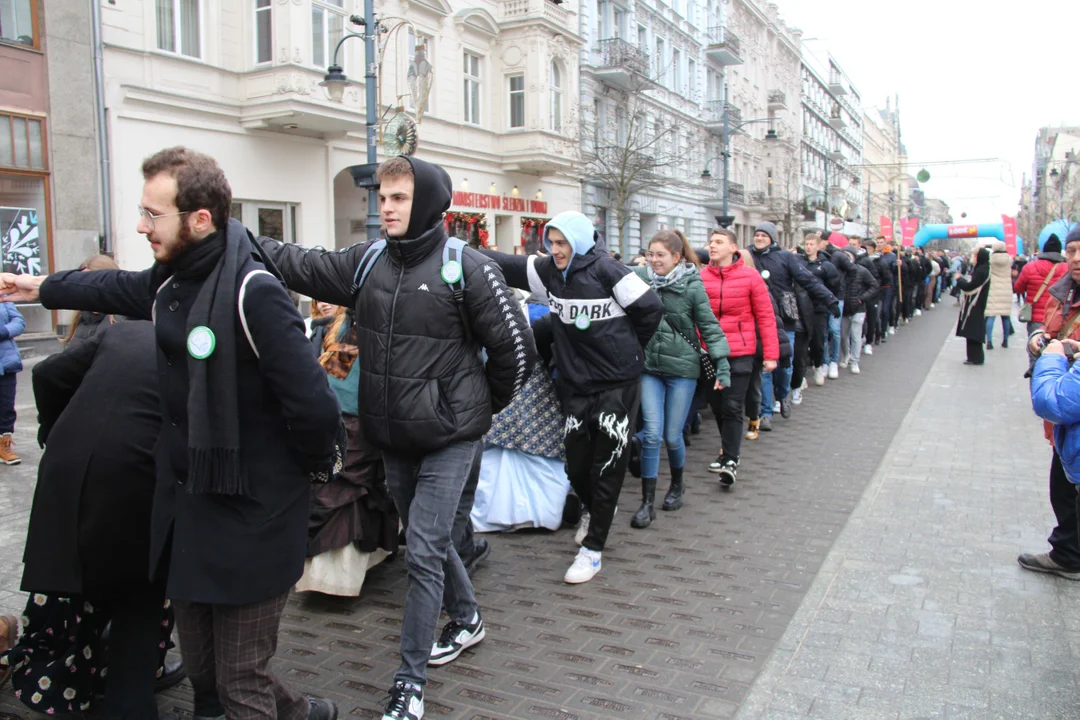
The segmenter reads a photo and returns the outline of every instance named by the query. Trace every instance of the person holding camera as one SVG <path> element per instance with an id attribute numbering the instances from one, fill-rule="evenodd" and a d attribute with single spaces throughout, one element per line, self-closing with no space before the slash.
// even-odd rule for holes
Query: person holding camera
<path id="1" fill-rule="evenodd" d="M 1076 341 L 1080 341 L 1080 225 L 1066 236 L 1066 254 L 1067 274 L 1051 286 L 1047 292 L 1050 297 L 1045 309 L 1045 326 L 1035 331 L 1029 339 L 1028 352 L 1036 359 L 1032 382 L 1033 406 L 1038 387 L 1046 396 L 1053 381 L 1059 390 L 1070 388 L 1071 397 L 1078 397 L 1070 384 L 1061 381 L 1062 376 L 1071 370 L 1068 355 L 1077 351 Z M 1077 490 L 1069 477 L 1080 477 L 1066 472 L 1067 443 L 1076 443 L 1075 426 L 1070 433 L 1049 417 L 1049 398 L 1034 409 L 1044 420 L 1044 433 L 1054 448 L 1051 464 L 1049 481 L 1050 499 L 1057 523 L 1048 539 L 1051 551 L 1043 553 L 1023 553 L 1016 558 L 1021 567 L 1033 571 L 1054 574 L 1073 580 L 1080 580 L 1080 534 L 1077 511 Z M 1042 359 L 1046 354 L 1063 356 L 1065 360 L 1054 358 Z M 1057 405 L 1065 404 L 1065 398 L 1056 398 Z M 1077 468 L 1074 461 L 1070 468 Z"/>

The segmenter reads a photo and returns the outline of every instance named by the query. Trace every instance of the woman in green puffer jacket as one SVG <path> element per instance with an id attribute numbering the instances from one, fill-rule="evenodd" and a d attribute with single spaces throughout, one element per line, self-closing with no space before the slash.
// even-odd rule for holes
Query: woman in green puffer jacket
<path id="1" fill-rule="evenodd" d="M 663 503 L 663 510 L 677 510 L 683 505 L 685 448 L 682 432 L 701 371 L 700 347 L 703 340 L 716 369 L 716 390 L 729 384 L 728 344 L 710 304 L 696 266 L 687 259 L 693 256 L 693 251 L 680 235 L 672 231 L 661 231 L 650 240 L 647 253 L 648 267 L 633 269 L 658 293 L 664 305 L 665 315 L 645 350 L 645 371 L 642 377 L 641 403 L 644 426 L 641 436 L 641 469 L 643 504 L 630 522 L 633 528 L 647 528 L 655 518 L 654 502 L 660 456 L 661 435 L 666 445 L 671 475 L 671 484 Z"/>

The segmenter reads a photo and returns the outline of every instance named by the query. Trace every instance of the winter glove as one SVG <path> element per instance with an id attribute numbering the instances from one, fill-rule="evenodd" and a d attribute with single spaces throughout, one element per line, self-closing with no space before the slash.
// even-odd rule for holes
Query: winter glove
<path id="1" fill-rule="evenodd" d="M 829 306 L 828 309 L 833 318 L 838 318 L 841 316 L 841 312 L 840 307 L 838 303 L 834 303 Z"/>

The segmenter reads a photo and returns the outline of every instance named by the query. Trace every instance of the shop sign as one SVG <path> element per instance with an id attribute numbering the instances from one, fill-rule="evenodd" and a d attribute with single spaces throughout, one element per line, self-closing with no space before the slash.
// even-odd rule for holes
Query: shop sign
<path id="1" fill-rule="evenodd" d="M 539 215 L 547 215 L 547 202 L 543 201 L 480 193 L 456 191 L 453 194 L 453 205 L 460 207 L 500 210 L 511 212 L 526 212 Z"/>
<path id="2" fill-rule="evenodd" d="M 0 206 L 0 248 L 3 270 L 9 272 L 37 275 L 41 274 L 39 217 L 37 209 L 32 208 Z"/>

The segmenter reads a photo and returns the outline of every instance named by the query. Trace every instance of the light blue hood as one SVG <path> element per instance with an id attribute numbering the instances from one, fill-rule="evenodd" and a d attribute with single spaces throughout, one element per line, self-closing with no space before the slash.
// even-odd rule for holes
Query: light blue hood
<path id="1" fill-rule="evenodd" d="M 551 253 L 551 248 L 548 233 L 551 228 L 558 229 L 567 239 L 573 250 L 575 255 L 584 255 L 590 252 L 595 246 L 595 233 L 593 224 L 584 214 L 574 211 L 565 211 L 552 218 L 545 226 L 543 237 L 543 244 L 547 252 Z M 570 263 L 563 272 L 564 278 L 574 261 L 572 257 Z"/>

